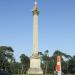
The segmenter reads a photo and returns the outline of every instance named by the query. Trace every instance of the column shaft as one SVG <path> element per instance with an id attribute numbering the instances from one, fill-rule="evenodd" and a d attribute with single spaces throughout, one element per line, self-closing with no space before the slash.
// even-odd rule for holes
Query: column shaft
<path id="1" fill-rule="evenodd" d="M 33 19 L 33 54 L 38 54 L 38 15 L 36 14 L 34 14 Z"/>

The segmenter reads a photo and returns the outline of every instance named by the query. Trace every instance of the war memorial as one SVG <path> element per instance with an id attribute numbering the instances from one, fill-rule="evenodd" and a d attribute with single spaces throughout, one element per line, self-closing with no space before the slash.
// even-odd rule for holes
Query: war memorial
<path id="1" fill-rule="evenodd" d="M 28 68 L 25 70 L 27 70 L 27 71 L 23 73 L 22 71 L 21 73 L 22 69 L 23 68 L 24 69 L 26 69 L 21 66 L 23 65 L 21 64 L 19 64 L 21 67 L 20 69 L 17 69 L 17 74 L 12 74 L 15 75 L 43 75 L 43 74 L 47 75 L 47 72 L 44 73 L 45 70 L 42 69 L 41 64 L 41 60 L 39 54 L 40 50 L 38 46 L 39 42 L 38 44 L 38 36 L 39 38 L 38 33 L 39 35 L 38 30 L 38 17 L 40 13 L 38 5 L 38 0 L 34 0 L 34 5 L 32 10 L 33 20 L 33 43 L 32 54 L 30 58 L 29 59 L 30 62 L 28 63 L 30 64 Z M 62 57 L 58 54 L 56 57 L 55 55 L 56 59 L 55 65 L 54 68 L 56 68 L 51 70 L 53 71 L 52 74 L 48 74 L 51 75 L 65 75 L 63 72 L 62 74 L 62 67 L 61 62 L 62 58 L 61 60 Z M 4 69 L 0 70 L 0 75 L 10 75 L 13 73 L 11 73 L 6 70 L 2 70 Z M 71 75 L 69 74 L 67 74 L 68 73 L 68 69 L 67 67 L 67 71 L 66 69 L 67 73 L 65 74 L 67 75 Z M 47 68 L 49 66 L 48 64 Z M 54 59 L 53 58 L 53 60 L 54 60 Z M 49 63 L 50 63 L 50 62 L 49 61 Z M 47 64 L 47 63 L 46 62 L 46 64 Z M 53 65 L 54 65 L 54 64 L 53 63 Z M 68 67 L 68 64 L 67 66 Z M 52 67 L 53 69 L 53 66 Z M 65 69 L 65 66 L 64 67 Z M 20 74 L 19 72 L 20 71 Z M 49 73 L 50 73 L 50 72 L 49 71 Z"/>
<path id="2" fill-rule="evenodd" d="M 33 17 L 33 44 L 32 55 L 30 59 L 30 67 L 28 71 L 28 74 L 43 74 L 43 72 L 41 68 L 41 62 L 40 58 L 38 54 L 39 49 L 38 46 L 38 20 L 39 10 L 37 0 L 35 0 L 34 6 L 32 11 Z"/>

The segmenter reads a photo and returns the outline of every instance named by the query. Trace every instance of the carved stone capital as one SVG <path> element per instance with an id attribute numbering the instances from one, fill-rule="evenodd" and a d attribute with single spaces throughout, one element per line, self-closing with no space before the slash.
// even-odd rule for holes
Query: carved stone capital
<path id="1" fill-rule="evenodd" d="M 35 15 L 39 15 L 39 11 L 38 8 L 34 8 L 32 12 L 34 16 Z"/>

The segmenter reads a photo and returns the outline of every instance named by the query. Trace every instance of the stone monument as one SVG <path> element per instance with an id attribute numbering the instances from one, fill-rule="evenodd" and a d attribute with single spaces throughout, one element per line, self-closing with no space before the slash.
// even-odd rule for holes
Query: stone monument
<path id="1" fill-rule="evenodd" d="M 33 15 L 33 44 L 32 57 L 30 59 L 30 67 L 28 71 L 28 74 L 43 74 L 43 72 L 41 68 L 41 62 L 38 52 L 39 51 L 38 46 L 38 18 L 39 12 L 37 0 L 35 0 L 34 6 L 32 11 Z"/>

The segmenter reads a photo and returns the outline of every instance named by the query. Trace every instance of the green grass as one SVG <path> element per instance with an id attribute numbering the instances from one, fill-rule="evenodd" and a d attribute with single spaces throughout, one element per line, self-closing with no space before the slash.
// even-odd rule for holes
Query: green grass
<path id="1" fill-rule="evenodd" d="M 27 74 L 12 74 L 15 75 L 29 75 Z M 45 75 L 55 75 L 53 74 L 42 74 Z M 75 75 L 75 74 L 63 74 L 66 75 Z M 32 75 L 32 74 L 31 73 L 31 75 Z M 34 75 L 34 74 L 33 73 L 33 75 Z"/>

